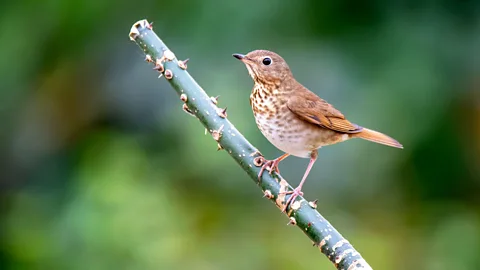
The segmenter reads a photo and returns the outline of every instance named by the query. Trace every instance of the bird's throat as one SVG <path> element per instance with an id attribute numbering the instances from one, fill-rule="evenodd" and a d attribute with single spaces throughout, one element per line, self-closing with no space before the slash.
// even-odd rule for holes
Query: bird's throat
<path id="1" fill-rule="evenodd" d="M 254 97 L 262 99 L 262 100 L 265 99 L 269 98 L 269 97 L 277 95 L 279 93 L 278 88 L 273 85 L 269 84 L 259 83 L 260 82 L 255 82 L 255 84 L 252 90 L 252 94 Z"/>

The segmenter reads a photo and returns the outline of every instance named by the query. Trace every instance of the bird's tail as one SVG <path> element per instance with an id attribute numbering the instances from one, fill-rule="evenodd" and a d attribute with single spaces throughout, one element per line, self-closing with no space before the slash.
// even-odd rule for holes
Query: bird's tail
<path id="1" fill-rule="evenodd" d="M 365 128 L 363 128 L 361 132 L 355 133 L 350 135 L 352 139 L 353 138 L 360 138 L 371 141 L 376 143 L 383 144 L 389 146 L 403 149 L 403 147 L 399 142 L 392 138 L 382 133 L 372 130 Z"/>

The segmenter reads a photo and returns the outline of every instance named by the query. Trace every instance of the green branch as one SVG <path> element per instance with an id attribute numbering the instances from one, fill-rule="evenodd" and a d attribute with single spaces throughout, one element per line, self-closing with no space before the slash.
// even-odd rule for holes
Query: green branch
<path id="1" fill-rule="evenodd" d="M 145 20 L 141 20 L 133 25 L 129 36 L 143 51 L 146 55 L 146 61 L 152 63 L 157 71 L 165 77 L 179 95 L 183 105 L 183 109 L 188 113 L 198 118 L 211 134 L 213 139 L 218 142 L 218 149 L 224 149 L 247 173 L 262 190 L 266 198 L 274 203 L 281 211 L 289 195 L 285 195 L 285 191 L 293 189 L 280 175 L 264 173 L 260 183 L 257 176 L 264 161 L 263 157 L 257 149 L 247 141 L 244 137 L 227 119 L 226 109 L 217 108 L 217 98 L 209 97 L 190 75 L 186 70 L 186 61 L 180 61 L 175 56 L 152 30 L 152 25 Z M 372 269 L 369 265 L 345 238 L 323 217 L 316 210 L 316 202 L 308 202 L 302 197 L 298 197 L 296 201 L 291 205 L 286 213 L 290 220 L 290 224 L 298 226 L 313 242 L 328 259 L 334 264 L 337 269 Z"/>

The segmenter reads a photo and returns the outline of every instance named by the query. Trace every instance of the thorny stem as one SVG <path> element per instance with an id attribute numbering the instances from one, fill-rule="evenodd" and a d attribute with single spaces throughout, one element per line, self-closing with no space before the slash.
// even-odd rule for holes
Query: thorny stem
<path id="1" fill-rule="evenodd" d="M 143 51 L 146 55 L 145 60 L 153 64 L 156 72 L 161 72 L 180 96 L 183 103 L 183 110 L 198 118 L 212 136 L 214 140 L 218 142 L 218 149 L 225 149 L 247 173 L 262 189 L 264 197 L 274 202 L 279 209 L 283 210 L 286 200 L 289 196 L 287 191 L 291 191 L 292 187 L 280 175 L 264 173 L 260 182 L 257 176 L 262 166 L 265 161 L 258 150 L 246 140 L 242 134 L 228 121 L 225 109 L 221 109 L 216 106 L 216 98 L 209 97 L 190 75 L 186 70 L 186 61 L 179 61 L 157 35 L 152 31 L 152 25 L 145 20 L 140 20 L 133 25 L 129 36 Z M 354 248 L 329 222 L 316 211 L 316 202 L 307 202 L 303 197 L 299 196 L 291 205 L 286 213 L 290 220 L 289 224 L 293 224 L 299 227 L 327 257 L 338 269 L 352 270 L 357 269 L 372 269 L 368 264 Z"/>

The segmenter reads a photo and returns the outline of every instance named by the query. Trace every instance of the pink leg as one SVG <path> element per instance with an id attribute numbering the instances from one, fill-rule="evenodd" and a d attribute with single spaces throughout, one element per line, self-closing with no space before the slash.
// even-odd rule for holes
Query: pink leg
<path id="1" fill-rule="evenodd" d="M 261 181 L 261 177 L 265 169 L 268 167 L 270 168 L 269 170 L 270 176 L 274 171 L 278 173 L 279 173 L 278 164 L 284 159 L 290 155 L 287 153 L 286 153 L 276 159 L 272 160 L 265 160 L 264 164 L 263 164 L 261 169 L 258 175 L 258 180 Z"/>
<path id="2" fill-rule="evenodd" d="M 287 201 L 283 210 L 285 213 L 287 209 L 290 204 L 293 203 L 298 196 L 303 196 L 302 187 L 305 182 L 307 177 L 309 174 L 311 169 L 317 158 L 318 154 L 317 150 L 313 150 L 315 151 L 312 151 L 310 160 L 305 173 L 300 183 L 297 188 L 296 188 L 292 191 L 285 192 L 284 194 L 291 194 Z"/>

